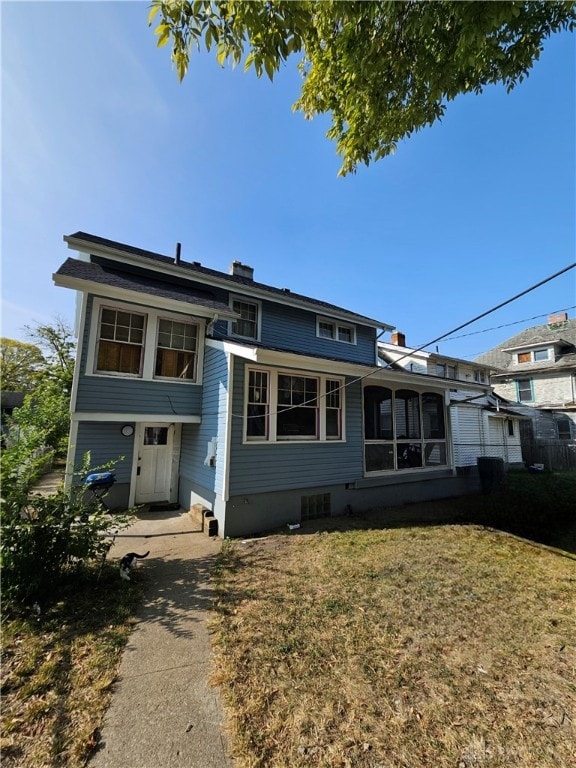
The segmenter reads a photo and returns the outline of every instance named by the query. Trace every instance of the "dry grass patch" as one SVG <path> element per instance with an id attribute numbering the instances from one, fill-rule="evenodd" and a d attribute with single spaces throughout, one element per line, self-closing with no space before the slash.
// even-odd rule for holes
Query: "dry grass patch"
<path id="1" fill-rule="evenodd" d="M 575 594 L 576 562 L 503 534 L 469 526 L 433 526 L 269 537 L 263 539 L 225 543 L 221 558 L 218 605 L 215 623 L 216 656 L 214 679 L 223 692 L 231 724 L 233 749 L 240 767 L 353 766 L 359 768 L 455 768 L 511 766 L 561 768 L 576 764 Z"/>
<path id="2" fill-rule="evenodd" d="M 134 582 L 129 585 L 119 579 L 116 566 L 106 565 L 98 582 L 95 568 L 87 570 L 86 577 L 65 588 L 52 605 L 44 607 L 39 617 L 30 612 L 4 616 L 2 646 L 2 768 L 81 768 L 97 742 L 97 732 L 109 702 L 122 651 L 134 624 L 134 614 L 142 598 L 142 585 Z"/>

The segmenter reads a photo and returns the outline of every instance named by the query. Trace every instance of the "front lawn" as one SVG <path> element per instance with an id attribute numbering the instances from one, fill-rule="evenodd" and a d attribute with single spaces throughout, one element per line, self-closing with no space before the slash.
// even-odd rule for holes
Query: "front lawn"
<path id="1" fill-rule="evenodd" d="M 2 768 L 81 768 L 98 740 L 97 733 L 109 702 L 121 655 L 134 624 L 134 615 L 142 600 L 143 583 L 133 582 L 128 585 L 118 577 L 118 568 L 107 562 L 98 578 L 98 567 L 84 569 L 71 583 L 65 584 L 52 594 L 50 602 L 40 605 L 38 615 L 30 607 L 7 613 L 4 609 L 2 640 Z"/>
<path id="2" fill-rule="evenodd" d="M 566 768 L 575 764 L 576 663 L 576 560 L 503 533 L 470 525 L 427 526 L 378 529 L 369 519 L 347 522 L 351 529 L 314 532 L 309 523 L 297 534 L 281 534 L 245 541 L 225 542 L 220 561 L 214 634 L 216 651 L 214 679 L 223 694 L 231 725 L 233 750 L 239 766 L 266 768 L 321 766 L 363 768 L 496 768 L 515 765 L 524 768 Z"/>

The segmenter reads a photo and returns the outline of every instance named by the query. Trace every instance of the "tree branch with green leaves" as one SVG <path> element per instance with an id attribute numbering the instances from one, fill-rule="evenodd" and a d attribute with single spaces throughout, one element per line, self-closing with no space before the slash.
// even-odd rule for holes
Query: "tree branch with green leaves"
<path id="1" fill-rule="evenodd" d="M 326 135 L 334 141 L 342 159 L 341 176 L 355 171 L 360 163 L 368 165 L 395 152 L 398 142 L 441 119 L 449 101 L 464 93 L 480 94 L 490 84 L 502 83 L 509 92 L 523 80 L 539 57 L 547 37 L 562 30 L 574 31 L 576 23 L 576 5 L 572 2 L 454 2 L 447 0 L 424 2 L 415 0 L 362 2 L 327 0 L 316 2 L 293 0 L 235 0 L 216 2 L 209 0 L 152 0 L 148 24 L 154 24 L 158 47 L 170 44 L 172 61 L 180 81 L 185 77 L 194 51 L 214 51 L 220 65 L 244 63 L 244 70 L 253 69 L 259 77 L 265 73 L 271 80 L 292 54 L 299 55 L 298 67 L 303 77 L 302 94 L 293 106 L 308 119 L 328 112 L 333 121 Z"/>

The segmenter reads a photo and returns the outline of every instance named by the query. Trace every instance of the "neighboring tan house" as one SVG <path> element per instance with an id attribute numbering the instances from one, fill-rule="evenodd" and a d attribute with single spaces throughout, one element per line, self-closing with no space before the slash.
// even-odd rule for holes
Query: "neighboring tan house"
<path id="1" fill-rule="evenodd" d="M 494 392 L 515 403 L 513 407 L 529 417 L 525 427 L 527 437 L 537 441 L 548 440 L 576 441 L 576 319 L 568 319 L 566 311 L 549 316 L 546 324 L 526 329 L 476 359 L 475 363 L 489 365 L 501 370 L 491 376 Z"/>
<path id="2" fill-rule="evenodd" d="M 71 424 L 68 479 L 89 450 L 93 466 L 116 459 L 116 481 L 106 502 L 118 507 L 149 503 L 177 503 L 186 509 L 200 505 L 213 514 L 219 536 L 242 536 L 311 518 L 476 492 L 477 478 L 459 476 L 452 436 L 451 380 L 380 366 L 376 339 L 393 326 L 317 299 L 254 281 L 253 269 L 234 260 L 228 274 L 182 259 L 179 245 L 174 256 L 166 256 L 80 232 L 63 238 L 79 258 L 68 258 L 53 277 L 56 284 L 79 292 L 78 350 L 71 401 Z M 475 397 L 490 391 L 487 383 L 460 380 L 457 391 Z"/>
<path id="3" fill-rule="evenodd" d="M 428 352 L 407 347 L 404 334 L 394 331 L 389 342 L 378 342 L 379 356 L 384 364 L 441 379 L 449 383 L 449 403 L 455 466 L 459 472 L 476 465 L 478 457 L 496 457 L 504 459 L 506 465 L 522 465 L 520 424 L 523 416 L 505 400 L 486 390 L 486 385 L 495 369 L 489 365 L 446 356 L 436 352 Z M 478 385 L 476 390 L 470 388 L 471 381 Z"/>

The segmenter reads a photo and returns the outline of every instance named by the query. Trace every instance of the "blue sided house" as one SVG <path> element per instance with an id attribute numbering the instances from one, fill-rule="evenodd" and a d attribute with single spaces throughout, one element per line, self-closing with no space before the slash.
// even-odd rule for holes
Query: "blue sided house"
<path id="1" fill-rule="evenodd" d="M 55 285 L 78 291 L 78 350 L 73 390 L 68 479 L 88 451 L 93 467 L 116 460 L 116 479 L 106 503 L 118 507 L 169 502 L 210 512 L 219 536 L 242 536 L 314 518 L 476 491 L 475 479 L 456 472 L 450 412 L 450 382 L 443 378 L 382 365 L 378 357 L 378 340 L 394 326 L 328 303 L 255 281 L 252 268 L 234 260 L 228 274 L 182 259 L 179 245 L 174 256 L 162 255 L 78 231 L 63 239 L 78 255 L 67 259 L 54 275 Z M 478 382 L 469 385 L 477 393 Z"/>

